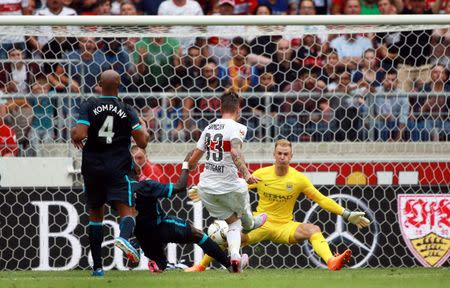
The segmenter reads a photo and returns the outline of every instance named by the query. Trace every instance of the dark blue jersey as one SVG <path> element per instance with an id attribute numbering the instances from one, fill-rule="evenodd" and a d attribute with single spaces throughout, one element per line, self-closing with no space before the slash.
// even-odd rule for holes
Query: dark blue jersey
<path id="1" fill-rule="evenodd" d="M 173 191 L 173 183 L 165 184 L 151 180 L 139 181 L 141 182 L 134 181 L 133 180 L 131 184 L 133 193 L 136 195 L 135 201 L 136 205 L 136 210 L 138 211 L 137 222 L 143 221 L 148 224 L 153 224 L 157 225 L 161 223 L 161 220 L 165 215 L 161 208 L 159 201 L 160 198 L 171 198 Z"/>
<path id="2" fill-rule="evenodd" d="M 141 128 L 137 114 L 131 106 L 123 102 L 115 96 L 101 96 L 97 98 L 91 98 L 81 104 L 79 118 L 76 124 L 83 124 L 89 126 L 87 141 L 83 149 L 82 168 L 83 173 L 104 175 L 119 176 L 130 171 L 132 164 L 132 158 L 129 150 L 131 142 L 131 132 Z"/>

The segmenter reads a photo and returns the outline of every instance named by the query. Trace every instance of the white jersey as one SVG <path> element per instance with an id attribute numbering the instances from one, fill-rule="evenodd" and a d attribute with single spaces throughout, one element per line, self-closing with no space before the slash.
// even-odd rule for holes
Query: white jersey
<path id="1" fill-rule="evenodd" d="M 247 132 L 247 127 L 231 119 L 219 119 L 208 125 L 202 133 L 200 138 L 197 144 L 197 148 L 206 152 L 206 160 L 203 172 L 200 175 L 199 189 L 207 193 L 214 194 L 223 194 L 231 192 L 248 192 L 247 185 L 244 179 L 238 177 L 238 171 L 233 161 L 230 153 L 231 147 L 231 140 L 238 139 L 243 142 Z"/>

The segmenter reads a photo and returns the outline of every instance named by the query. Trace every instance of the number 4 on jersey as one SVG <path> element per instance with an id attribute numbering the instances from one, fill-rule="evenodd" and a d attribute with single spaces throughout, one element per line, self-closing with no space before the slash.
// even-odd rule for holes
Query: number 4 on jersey
<path id="1" fill-rule="evenodd" d="M 113 127 L 114 117 L 112 116 L 107 116 L 98 133 L 98 136 L 101 137 L 105 137 L 106 139 L 106 144 L 110 144 L 112 143 L 112 139 L 114 136 Z"/>

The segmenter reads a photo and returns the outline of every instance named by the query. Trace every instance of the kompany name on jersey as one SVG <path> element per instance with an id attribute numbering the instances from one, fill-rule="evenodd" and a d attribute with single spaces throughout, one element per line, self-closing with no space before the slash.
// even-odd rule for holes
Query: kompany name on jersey
<path id="1" fill-rule="evenodd" d="M 97 115 L 102 112 L 107 111 L 111 111 L 115 113 L 122 118 L 122 119 L 127 117 L 127 115 L 123 110 L 112 104 L 105 104 L 98 106 L 92 110 L 95 115 Z"/>

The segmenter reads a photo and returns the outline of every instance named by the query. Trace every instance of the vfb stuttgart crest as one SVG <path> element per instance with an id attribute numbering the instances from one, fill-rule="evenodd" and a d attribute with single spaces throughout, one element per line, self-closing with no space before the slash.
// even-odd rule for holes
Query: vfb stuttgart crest
<path id="1" fill-rule="evenodd" d="M 439 267 L 449 258 L 450 254 L 450 195 L 445 194 L 418 194 L 414 195 L 408 194 L 399 194 L 397 199 L 398 203 L 398 212 L 399 222 L 403 238 L 409 249 L 420 262 L 423 265 L 429 267 Z"/>

